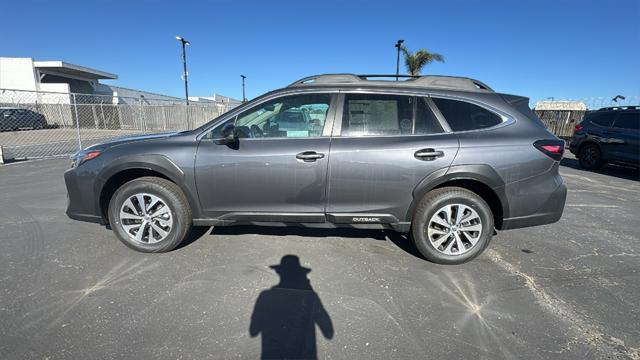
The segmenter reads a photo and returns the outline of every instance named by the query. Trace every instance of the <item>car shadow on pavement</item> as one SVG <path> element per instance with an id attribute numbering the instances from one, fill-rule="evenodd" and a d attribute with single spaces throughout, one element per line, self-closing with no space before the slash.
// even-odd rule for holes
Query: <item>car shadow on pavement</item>
<path id="1" fill-rule="evenodd" d="M 401 233 L 391 230 L 385 230 L 386 237 L 395 245 L 402 250 L 411 255 L 422 260 L 427 260 L 419 252 L 411 239 L 409 234 Z"/>
<path id="2" fill-rule="evenodd" d="M 186 247 L 205 236 L 210 234 L 211 227 L 203 226 L 193 226 L 189 234 L 175 249 L 176 250 L 181 249 Z"/>
<path id="3" fill-rule="evenodd" d="M 261 359 L 317 359 L 316 325 L 325 339 L 332 339 L 335 333 L 332 321 L 330 316 L 324 307 L 320 298 L 313 288 L 307 275 L 312 269 L 301 266 L 298 256 L 289 254 L 282 257 L 280 264 L 268 266 L 280 276 L 278 284 L 262 291 L 257 298 L 251 317 L 249 328 L 250 337 L 260 336 L 262 348 Z"/>
<path id="4" fill-rule="evenodd" d="M 287 227 L 274 227 L 243 225 L 237 225 L 239 226 L 215 227 L 211 230 L 210 235 L 244 235 L 249 234 L 279 236 L 285 236 L 289 235 L 314 238 L 336 237 L 369 239 L 381 241 L 389 240 L 397 247 L 411 255 L 424 260 L 424 257 L 420 254 L 408 235 L 391 230 L 387 230 L 340 228 L 330 228 L 326 229 L 316 228 L 309 228 L 293 226 Z M 200 236 L 205 235 L 202 232 Z"/>
<path id="5" fill-rule="evenodd" d="M 597 170 L 587 170 L 581 167 L 578 160 L 573 158 L 563 158 L 560 165 L 567 167 L 577 170 L 588 172 L 592 172 L 604 175 L 613 176 L 623 179 L 640 181 L 640 169 L 624 166 L 608 164 Z"/>
<path id="6" fill-rule="evenodd" d="M 386 240 L 385 232 L 382 230 L 371 230 L 343 228 L 308 228 L 300 226 L 285 226 L 287 227 L 273 226 L 236 225 L 238 226 L 214 227 L 211 233 L 213 235 L 237 235 L 254 234 L 261 235 L 284 236 L 289 235 L 305 237 L 336 237 L 359 238 L 372 238 L 376 240 Z"/>

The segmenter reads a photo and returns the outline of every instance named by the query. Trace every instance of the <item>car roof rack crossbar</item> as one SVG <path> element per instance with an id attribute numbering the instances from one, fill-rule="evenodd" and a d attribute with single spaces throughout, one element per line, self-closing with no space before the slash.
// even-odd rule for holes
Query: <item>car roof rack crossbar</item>
<path id="1" fill-rule="evenodd" d="M 395 81 L 396 75 L 373 74 L 361 75 L 343 73 L 345 74 L 328 74 L 316 75 L 303 78 L 292 83 L 287 87 L 292 87 L 321 84 L 325 85 L 329 85 L 333 84 L 338 85 L 343 84 L 380 85 L 404 87 L 421 87 L 473 91 L 485 91 L 494 92 L 489 86 L 478 80 L 465 77 L 446 76 L 436 75 L 415 76 L 409 75 L 397 75 L 401 81 Z M 390 80 L 378 80 L 381 78 L 387 78 Z"/>

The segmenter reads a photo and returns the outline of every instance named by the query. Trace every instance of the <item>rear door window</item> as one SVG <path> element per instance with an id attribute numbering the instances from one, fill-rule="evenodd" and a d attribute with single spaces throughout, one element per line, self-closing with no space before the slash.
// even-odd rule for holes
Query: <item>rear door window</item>
<path id="1" fill-rule="evenodd" d="M 620 113 L 614 123 L 614 127 L 623 129 L 640 130 L 640 112 L 628 112 L 626 113 Z"/>
<path id="2" fill-rule="evenodd" d="M 590 115 L 588 118 L 590 122 L 599 126 L 606 127 L 611 127 L 615 118 L 615 113 L 597 113 Z"/>
<path id="3" fill-rule="evenodd" d="M 441 113 L 453 131 L 464 131 L 488 128 L 499 124 L 503 122 L 502 118 L 498 115 L 484 108 L 468 102 L 441 98 L 432 98 Z"/>
<path id="4" fill-rule="evenodd" d="M 413 96 L 377 94 L 345 94 L 341 131 L 341 136 L 372 136 L 415 135 L 441 133 L 443 130 L 438 121 L 426 102 L 426 98 Z"/>

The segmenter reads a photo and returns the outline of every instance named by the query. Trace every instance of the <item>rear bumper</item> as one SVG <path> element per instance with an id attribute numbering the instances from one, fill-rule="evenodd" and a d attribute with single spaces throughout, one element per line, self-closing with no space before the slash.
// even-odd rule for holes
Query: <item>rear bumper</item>
<path id="1" fill-rule="evenodd" d="M 503 219 L 501 230 L 513 229 L 527 227 L 549 224 L 557 222 L 562 216 L 567 194 L 567 189 L 565 184 L 561 183 L 542 206 L 533 214 L 525 216 L 507 218 Z"/>

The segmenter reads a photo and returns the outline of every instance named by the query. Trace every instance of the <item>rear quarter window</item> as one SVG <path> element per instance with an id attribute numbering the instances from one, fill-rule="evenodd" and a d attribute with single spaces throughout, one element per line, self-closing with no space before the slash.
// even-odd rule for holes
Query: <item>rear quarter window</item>
<path id="1" fill-rule="evenodd" d="M 640 129 L 640 112 L 628 112 L 624 113 L 620 113 L 615 121 L 613 126 L 616 128 L 636 130 Z"/>
<path id="2" fill-rule="evenodd" d="M 499 124 L 503 122 L 502 118 L 498 115 L 484 108 L 468 102 L 441 98 L 432 98 L 437 107 L 453 131 L 464 131 L 488 128 Z"/>
<path id="3" fill-rule="evenodd" d="M 606 127 L 611 127 L 615 118 L 615 113 L 595 113 L 587 116 L 587 120 L 591 123 L 599 126 Z"/>

